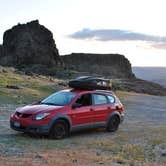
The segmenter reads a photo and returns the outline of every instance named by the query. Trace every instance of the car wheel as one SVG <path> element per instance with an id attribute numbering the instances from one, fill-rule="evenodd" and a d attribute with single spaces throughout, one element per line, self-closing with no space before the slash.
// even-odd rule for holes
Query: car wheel
<path id="1" fill-rule="evenodd" d="M 110 117 L 112 118 L 110 119 L 106 128 L 107 131 L 109 132 L 113 132 L 117 131 L 120 123 L 120 120 L 118 116 L 112 116 L 114 117 Z"/>
<path id="2" fill-rule="evenodd" d="M 52 127 L 50 133 L 50 137 L 56 139 L 60 139 L 64 138 L 68 136 L 69 132 L 68 124 L 63 120 L 57 120 Z"/>

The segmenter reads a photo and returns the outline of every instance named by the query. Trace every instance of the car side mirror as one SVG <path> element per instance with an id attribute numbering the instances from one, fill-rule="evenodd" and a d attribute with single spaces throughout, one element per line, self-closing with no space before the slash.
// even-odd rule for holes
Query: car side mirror
<path id="1" fill-rule="evenodd" d="M 72 106 L 73 109 L 81 107 L 82 105 L 78 103 L 74 103 Z"/>

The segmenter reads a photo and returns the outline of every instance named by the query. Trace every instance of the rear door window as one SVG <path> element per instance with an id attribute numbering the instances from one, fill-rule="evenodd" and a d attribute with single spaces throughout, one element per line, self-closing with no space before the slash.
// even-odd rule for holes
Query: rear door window
<path id="1" fill-rule="evenodd" d="M 94 105 L 99 104 L 107 104 L 108 102 L 107 97 L 105 95 L 99 94 L 93 94 L 93 104 L 96 104 Z"/>

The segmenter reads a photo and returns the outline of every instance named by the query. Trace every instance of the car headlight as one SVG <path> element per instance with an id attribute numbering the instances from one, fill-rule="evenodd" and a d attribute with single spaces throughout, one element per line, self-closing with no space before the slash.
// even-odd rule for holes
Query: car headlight
<path id="1" fill-rule="evenodd" d="M 49 113 L 40 113 L 42 114 L 38 114 L 32 119 L 37 120 L 41 120 L 48 116 L 49 115 L 51 114 Z"/>

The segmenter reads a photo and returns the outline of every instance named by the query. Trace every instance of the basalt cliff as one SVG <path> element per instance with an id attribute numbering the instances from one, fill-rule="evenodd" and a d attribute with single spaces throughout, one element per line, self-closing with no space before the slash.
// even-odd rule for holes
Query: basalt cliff
<path id="1" fill-rule="evenodd" d="M 110 78 L 129 78 L 127 79 L 133 78 L 135 77 L 133 73 L 132 72 L 131 65 L 129 61 L 125 56 L 118 54 L 99 54 L 77 53 L 73 53 L 69 55 L 62 56 L 62 59 L 66 66 L 70 69 L 76 70 L 80 72 L 85 72 L 93 74 L 101 75 L 102 76 L 103 75 Z"/>

